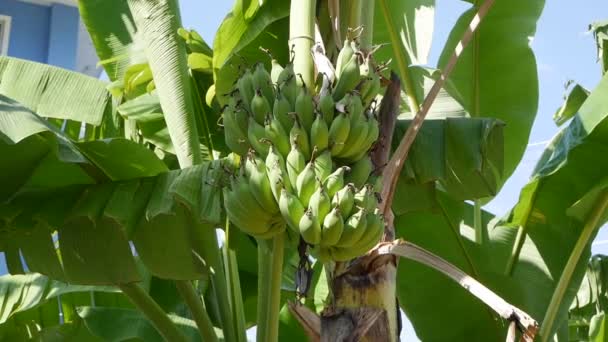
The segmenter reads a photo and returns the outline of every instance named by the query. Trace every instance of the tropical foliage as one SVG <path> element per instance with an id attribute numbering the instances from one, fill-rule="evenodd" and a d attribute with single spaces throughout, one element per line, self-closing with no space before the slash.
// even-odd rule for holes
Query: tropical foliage
<path id="1" fill-rule="evenodd" d="M 11 274 L 0 277 L 0 338 L 4 340 L 75 340 L 82 341 L 165 340 L 246 341 L 246 329 L 256 326 L 268 340 L 303 340 L 318 337 L 331 311 L 358 309 L 368 326 L 351 331 L 373 339 L 374 329 L 384 320 L 392 331 L 381 336 L 397 336 L 395 301 L 411 321 L 423 341 L 504 340 L 512 317 L 501 316 L 435 268 L 402 258 L 393 274 L 382 267 L 354 268 L 382 258 L 373 253 L 341 266 L 343 273 L 330 272 L 325 265 L 292 246 L 279 253 L 230 224 L 222 204 L 223 189 L 230 183 L 229 170 L 239 163 L 225 143 L 221 112 L 235 83 L 245 68 L 261 61 L 270 71 L 270 57 L 258 47 L 268 48 L 280 64 L 290 63 L 290 25 L 306 25 L 291 12 L 304 2 L 313 8 L 327 58 L 334 61 L 350 24 L 372 27 L 360 38 L 363 45 L 390 43 L 373 54 L 399 77 L 382 74 L 386 90 L 379 113 L 396 120 L 392 143 L 393 151 L 411 131 L 419 129 L 392 193 L 387 232 L 424 248 L 468 274 L 539 322 L 538 340 L 604 340 L 606 279 L 604 257 L 590 258 L 590 243 L 608 217 L 608 159 L 597 157 L 608 155 L 608 75 L 592 90 L 575 84 L 554 117 L 561 129 L 546 148 L 518 202 L 504 218 L 482 210 L 481 205 L 495 196 L 521 160 L 538 106 L 538 81 L 535 57 L 529 45 L 544 1 L 498 0 L 471 4 L 454 25 L 437 66 L 424 66 L 431 45 L 435 4 L 434 0 L 404 1 L 389 0 L 353 1 L 352 8 L 339 1 L 238 0 L 217 31 L 213 44 L 208 44 L 196 32 L 182 28 L 176 0 L 79 1 L 79 10 L 110 81 L 105 82 L 58 68 L 7 57 L 0 58 L 0 246 Z M 383 273 L 382 296 L 345 300 L 335 289 L 356 271 L 362 277 Z M 273 308 L 260 298 L 271 278 L 258 271 L 260 265 L 283 253 L 273 261 L 281 270 Z M 606 24 L 592 24 L 602 68 L 606 72 Z M 364 310 L 375 299 L 382 315 Z M 420 128 L 413 119 L 426 109 L 426 119 Z M 445 81 L 440 93 L 434 93 L 433 84 Z M 398 84 L 396 102 L 389 93 Z M 422 105 L 431 97 L 434 101 L 428 109 Z M 480 26 L 469 27 L 479 17 Z M 392 104 L 395 110 L 381 112 Z"/>

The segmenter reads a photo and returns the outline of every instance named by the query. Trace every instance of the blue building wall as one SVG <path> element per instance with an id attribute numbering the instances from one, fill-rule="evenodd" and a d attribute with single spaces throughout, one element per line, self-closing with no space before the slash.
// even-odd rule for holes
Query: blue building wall
<path id="1" fill-rule="evenodd" d="M 10 16 L 11 20 L 10 37 L 8 51 L 9 56 L 50 64 L 69 69 L 75 69 L 78 41 L 79 17 L 77 8 L 58 4 L 52 4 L 48 6 L 12 0 L 0 0 L 0 14 Z"/>

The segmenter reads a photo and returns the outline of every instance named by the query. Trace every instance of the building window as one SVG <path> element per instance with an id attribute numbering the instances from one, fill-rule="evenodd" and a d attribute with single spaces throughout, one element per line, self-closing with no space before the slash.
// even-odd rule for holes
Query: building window
<path id="1" fill-rule="evenodd" d="M 11 23 L 11 17 L 9 16 L 4 15 L 0 15 L 0 55 L 7 55 L 8 53 L 9 39 Z"/>

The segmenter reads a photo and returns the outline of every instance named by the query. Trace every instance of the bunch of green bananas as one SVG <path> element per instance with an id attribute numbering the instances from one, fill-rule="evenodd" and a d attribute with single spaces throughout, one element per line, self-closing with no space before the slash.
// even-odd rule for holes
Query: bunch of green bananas
<path id="1" fill-rule="evenodd" d="M 320 259 L 342 261 L 362 255 L 377 243 L 384 231 L 384 221 L 377 208 L 377 194 L 381 181 L 378 177 L 369 177 L 374 169 L 368 152 L 379 137 L 379 128 L 372 102 L 380 90 L 380 79 L 369 58 L 358 51 L 355 43 L 347 40 L 339 54 L 336 67 L 336 81 L 320 90 L 318 95 L 312 94 L 305 84 L 298 85 L 291 63 L 284 68 L 273 59 L 270 73 L 260 64 L 245 72 L 238 80 L 222 115 L 226 142 L 231 150 L 242 157 L 241 165 L 224 195 L 228 218 L 245 232 L 259 238 L 268 238 L 284 232 L 287 227 L 311 246 Z"/>

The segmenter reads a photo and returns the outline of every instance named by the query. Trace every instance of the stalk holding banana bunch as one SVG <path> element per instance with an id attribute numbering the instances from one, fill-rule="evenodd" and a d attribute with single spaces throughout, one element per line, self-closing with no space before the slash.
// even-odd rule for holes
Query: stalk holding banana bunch
<path id="1" fill-rule="evenodd" d="M 368 153 L 378 138 L 379 130 L 374 101 L 380 90 L 380 77 L 369 56 L 361 52 L 354 41 L 347 40 L 337 58 L 336 78 L 332 85 L 318 92 L 324 95 L 313 94 L 305 83 L 299 86 L 291 64 L 284 67 L 272 59 L 272 68 L 269 73 L 260 62 L 252 70 L 246 70 L 236 83 L 229 102 L 223 112 L 226 144 L 235 153 L 241 156 L 241 166 L 224 195 L 228 218 L 244 232 L 258 238 L 270 238 L 289 230 L 310 245 L 317 257 L 323 260 L 345 261 L 363 255 L 378 242 L 384 232 L 384 221 L 377 208 L 377 180 L 369 179 L 373 167 Z"/>

